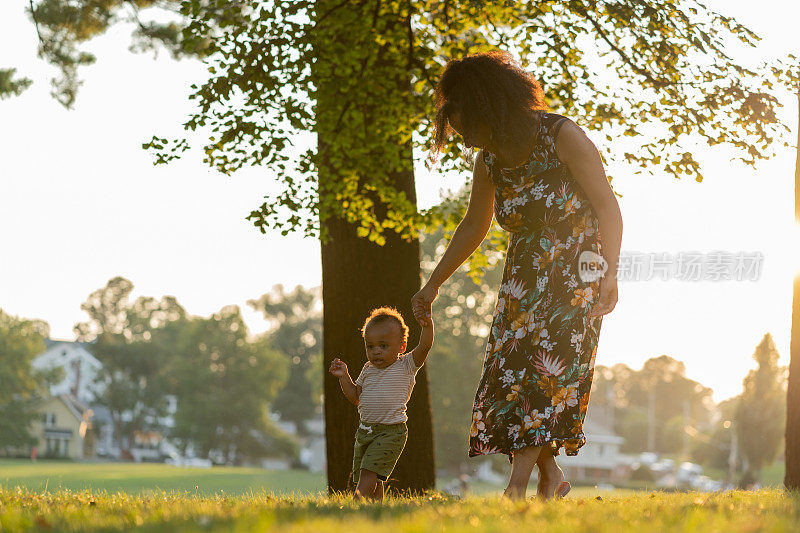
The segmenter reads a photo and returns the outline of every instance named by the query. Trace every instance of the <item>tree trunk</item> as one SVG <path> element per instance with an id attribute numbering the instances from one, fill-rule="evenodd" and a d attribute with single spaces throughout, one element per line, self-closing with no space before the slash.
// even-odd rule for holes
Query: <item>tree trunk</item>
<path id="1" fill-rule="evenodd" d="M 784 484 L 787 489 L 800 490 L 800 271 L 796 271 L 793 286 L 793 294 L 790 349 L 790 358 L 787 397 L 787 412 L 785 442 L 785 460 L 786 464 Z M 800 224 L 800 90 L 798 96 L 798 144 L 795 177 L 795 206 L 796 224 Z M 796 269 L 799 265 L 794 265 Z"/>
<path id="2" fill-rule="evenodd" d="M 317 3 L 317 16 L 326 18 L 315 30 L 318 39 L 315 65 L 317 142 L 319 157 L 320 202 L 333 196 L 330 192 L 343 177 L 342 168 L 358 172 L 358 188 L 365 182 L 364 167 L 336 147 L 346 146 L 361 149 L 377 141 L 379 147 L 366 151 L 375 172 L 382 172 L 394 188 L 416 204 L 411 142 L 399 141 L 391 127 L 378 121 L 397 114 L 397 108 L 386 107 L 402 105 L 410 91 L 410 74 L 405 64 L 407 47 L 377 46 L 374 35 L 380 34 L 385 42 L 407 34 L 402 19 L 377 3 L 344 5 L 340 2 L 322 0 Z M 404 241 L 392 228 L 385 231 L 386 243 L 382 246 L 357 235 L 355 226 L 339 217 L 332 217 L 320 222 L 327 229 L 330 241 L 321 245 L 322 273 L 324 402 L 328 484 L 329 491 L 341 491 L 353 488 L 351 476 L 355 434 L 358 424 L 358 411 L 342 393 L 338 380 L 327 372 L 333 358 L 339 357 L 346 363 L 354 381 L 366 361 L 364 342 L 359 331 L 371 309 L 386 305 L 397 307 L 409 327 L 408 351 L 415 346 L 419 338 L 419 327 L 413 316 L 410 301 L 421 285 L 419 240 Z M 408 441 L 386 488 L 401 492 L 415 492 L 435 488 L 432 425 L 426 364 L 418 373 L 412 396 L 408 404 Z M 389 151 L 380 147 L 399 147 L 399 158 L 408 163 L 407 170 L 393 170 L 397 165 Z M 374 194 L 376 218 L 381 219 L 386 211 Z M 381 80 L 378 92 L 370 93 L 369 84 Z M 354 75 L 360 82 L 353 86 Z M 398 49 L 405 55 L 398 58 Z"/>
<path id="3" fill-rule="evenodd" d="M 338 380 L 326 373 L 332 359 L 339 356 L 346 363 L 354 380 L 366 361 L 364 343 L 358 330 L 371 309 L 383 305 L 396 306 L 404 316 L 410 329 L 409 346 L 415 346 L 419 330 L 410 308 L 410 298 L 420 287 L 418 242 L 408 243 L 398 238 L 389 238 L 383 247 L 356 236 L 353 226 L 338 220 L 329 220 L 328 225 L 333 241 L 322 246 L 322 254 L 324 318 L 323 365 L 326 376 L 324 385 L 328 482 L 329 490 L 344 490 L 349 486 L 355 432 L 358 425 L 358 411 L 342 394 Z M 419 371 L 408 409 L 408 441 L 390 481 L 393 489 L 418 491 L 434 487 L 434 471 L 431 415 L 426 365 Z M 406 176 L 406 185 L 414 185 Z"/>

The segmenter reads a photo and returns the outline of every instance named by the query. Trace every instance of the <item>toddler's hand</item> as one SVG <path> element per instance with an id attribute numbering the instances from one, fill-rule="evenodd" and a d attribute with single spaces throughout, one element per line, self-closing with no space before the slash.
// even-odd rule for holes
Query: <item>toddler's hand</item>
<path id="1" fill-rule="evenodd" d="M 439 289 L 426 285 L 412 297 L 412 309 L 415 317 L 423 328 L 432 325 L 432 314 L 431 305 L 438 295 Z"/>
<path id="2" fill-rule="evenodd" d="M 329 369 L 330 373 L 337 377 L 345 377 L 348 373 L 348 368 L 346 364 L 338 358 L 334 358 Z"/>

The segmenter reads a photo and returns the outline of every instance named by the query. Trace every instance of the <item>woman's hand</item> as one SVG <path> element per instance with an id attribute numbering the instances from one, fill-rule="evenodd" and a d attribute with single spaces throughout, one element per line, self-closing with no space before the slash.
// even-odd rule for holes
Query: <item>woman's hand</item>
<path id="1" fill-rule="evenodd" d="M 414 315 L 420 325 L 424 327 L 429 326 L 431 321 L 429 319 L 432 315 L 432 303 L 438 295 L 439 289 L 426 284 L 425 286 L 412 297 L 412 307 Z"/>
<path id="2" fill-rule="evenodd" d="M 592 317 L 604 315 L 611 312 L 615 307 L 618 300 L 618 288 L 616 275 L 611 275 L 608 272 L 601 278 L 599 292 L 599 300 L 588 316 Z"/>

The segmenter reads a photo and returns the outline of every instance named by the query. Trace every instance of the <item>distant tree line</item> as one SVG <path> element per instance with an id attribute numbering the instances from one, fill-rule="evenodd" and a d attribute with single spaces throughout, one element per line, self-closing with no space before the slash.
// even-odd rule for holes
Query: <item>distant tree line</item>
<path id="1" fill-rule="evenodd" d="M 90 319 L 75 326 L 76 340 L 89 343 L 90 351 L 103 365 L 92 387 L 97 403 L 109 409 L 115 442 L 122 451 L 132 446 L 136 432 L 152 430 L 168 431 L 168 436 L 185 450 L 190 447 L 198 456 L 206 457 L 213 451 L 226 462 L 236 464 L 268 455 L 298 457 L 298 440 L 277 428 L 270 415 L 272 401 L 293 404 L 286 397 L 302 389 L 293 382 L 292 364 L 297 350 L 286 353 L 274 347 L 282 339 L 271 331 L 261 335 L 251 335 L 237 306 L 226 306 L 208 318 L 189 316 L 174 297 L 128 299 L 134 285 L 126 278 L 116 277 L 88 297 L 81 306 Z M 14 317 L 0 311 L 0 448 L 7 455 L 36 444 L 31 425 L 50 385 L 61 379 L 60 369 L 50 372 L 35 371 L 31 363 L 34 358 L 45 351 L 50 328 L 45 322 Z M 320 399 L 305 388 L 308 396 L 294 403 L 304 416 Z M 163 422 L 168 413 L 168 400 L 171 395 L 178 399 L 173 428 L 166 428 Z M 263 297 L 251 303 L 262 302 L 264 312 L 268 313 L 268 299 Z"/>
<path id="2" fill-rule="evenodd" d="M 189 316 L 174 297 L 166 296 L 159 300 L 144 295 L 132 302 L 128 299 L 134 285 L 123 277 L 115 277 L 104 287 L 92 293 L 80 307 L 89 315 L 89 320 L 74 327 L 78 341 L 92 342 L 91 351 L 103 364 L 97 385 L 97 402 L 107 407 L 110 411 L 117 443 L 122 449 L 130 446 L 135 431 L 164 428 L 160 420 L 167 415 L 168 396 L 173 395 L 178 401 L 170 436 L 185 449 L 190 446 L 197 455 L 207 457 L 213 449 L 226 462 L 236 463 L 274 453 L 295 453 L 296 443 L 276 428 L 269 416 L 269 405 L 285 382 L 288 372 L 286 359 L 273 348 L 268 336 L 251 336 L 237 306 L 227 306 L 207 318 Z"/>
<path id="3" fill-rule="evenodd" d="M 61 379 L 63 375 L 60 370 L 51 372 L 34 370 L 31 364 L 34 357 L 46 349 L 44 339 L 49 335 L 49 327 L 45 321 L 23 319 L 7 314 L 0 308 L 0 455 L 11 455 L 17 450 L 35 445 L 36 441 L 30 432 L 30 426 L 38 414 L 37 408 L 44 397 L 43 390 L 51 384 Z"/>
<path id="4" fill-rule="evenodd" d="M 287 292 L 281 284 L 247 304 L 262 313 L 269 326 L 263 335 L 250 335 L 237 306 L 228 306 L 207 318 L 189 316 L 173 297 L 129 299 L 133 283 L 118 276 L 90 295 L 81 307 L 90 319 L 75 326 L 77 339 L 91 343 L 91 352 L 103 363 L 96 400 L 110 410 L 118 446 L 126 447 L 136 431 L 160 428 L 159 419 L 166 415 L 168 394 L 178 399 L 171 437 L 205 457 L 214 449 L 232 464 L 272 453 L 296 455 L 298 442 L 276 428 L 268 412 L 279 413 L 281 420 L 295 422 L 301 435 L 306 433 L 305 422 L 321 413 L 323 381 L 316 369 L 321 355 L 322 321 L 320 288 L 297 287 Z M 681 457 L 719 470 L 734 467 L 743 484 L 759 480 L 762 469 L 782 453 L 785 422 L 786 368 L 778 365 L 779 356 L 771 335 L 766 334 L 753 355 L 758 366 L 744 378 L 742 394 L 714 405 L 711 389 L 686 377 L 684 364 L 664 354 L 647 360 L 639 371 L 622 364 L 595 367 L 590 410 L 625 440 L 622 452 L 650 451 Z M 428 363 L 430 370 L 437 467 L 457 474 L 466 467 L 467 434 L 475 388 L 481 375 L 484 351 L 502 269 L 499 256 L 483 249 L 483 277 L 476 278 L 473 265 L 464 265 L 443 288 L 434 308 L 438 336 Z M 17 318 L 0 311 L 0 452 L 35 444 L 29 429 L 46 386 L 61 378 L 59 372 L 36 372 L 29 364 L 43 350 L 50 329 L 44 321 Z M 422 236 L 422 269 L 430 269 L 447 242 L 441 230 Z"/>
<path id="5" fill-rule="evenodd" d="M 129 299 L 134 284 L 118 276 L 90 295 L 81 306 L 90 319 L 75 326 L 76 339 L 91 342 L 93 354 L 103 363 L 97 400 L 111 412 L 117 444 L 124 447 L 137 431 L 155 428 L 166 413 L 168 394 L 178 398 L 173 437 L 205 456 L 212 450 L 220 451 L 227 461 L 237 462 L 269 452 L 296 454 L 296 442 L 275 428 L 268 415 L 269 410 L 296 424 L 300 436 L 306 434 L 305 421 L 322 414 L 323 378 L 318 371 L 322 355 L 323 322 L 321 288 L 273 286 L 269 292 L 246 302 L 266 319 L 267 331 L 262 335 L 250 335 L 237 306 L 227 306 L 208 318 L 190 317 L 174 297 Z M 766 334 L 753 355 L 758 366 L 745 377 L 743 393 L 714 406 L 711 389 L 685 376 L 685 364 L 664 354 L 647 360 L 639 371 L 622 364 L 595 367 L 590 406 L 591 414 L 625 439 L 621 452 L 649 451 L 678 456 L 718 469 L 734 467 L 744 482 L 759 480 L 762 468 L 772 463 L 783 448 L 786 408 L 786 368 L 777 365 L 779 355 L 770 334 Z M 464 469 L 473 396 L 482 371 L 484 352 L 502 274 L 502 247 L 490 237 L 442 288 L 433 310 L 438 335 L 427 364 L 430 372 L 436 466 L 455 474 Z M 34 414 L 38 389 L 59 376 L 22 370 L 43 348 L 49 327 L 43 321 L 18 319 L 0 312 L 0 352 L 5 363 L 0 372 L 0 447 L 31 442 L 23 429 Z M 444 228 L 421 234 L 421 270 L 428 275 L 448 243 Z M 442 211 L 457 210 L 458 199 L 469 191 L 466 187 L 441 203 Z M 353 357 L 364 359 L 363 348 Z"/>

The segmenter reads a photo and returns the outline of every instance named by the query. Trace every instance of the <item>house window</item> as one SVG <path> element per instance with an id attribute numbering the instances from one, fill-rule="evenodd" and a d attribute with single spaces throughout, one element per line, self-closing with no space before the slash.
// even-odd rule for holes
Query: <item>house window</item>
<path id="1" fill-rule="evenodd" d="M 55 426 L 56 422 L 55 413 L 44 413 L 43 418 L 43 423 L 47 426 Z"/>

